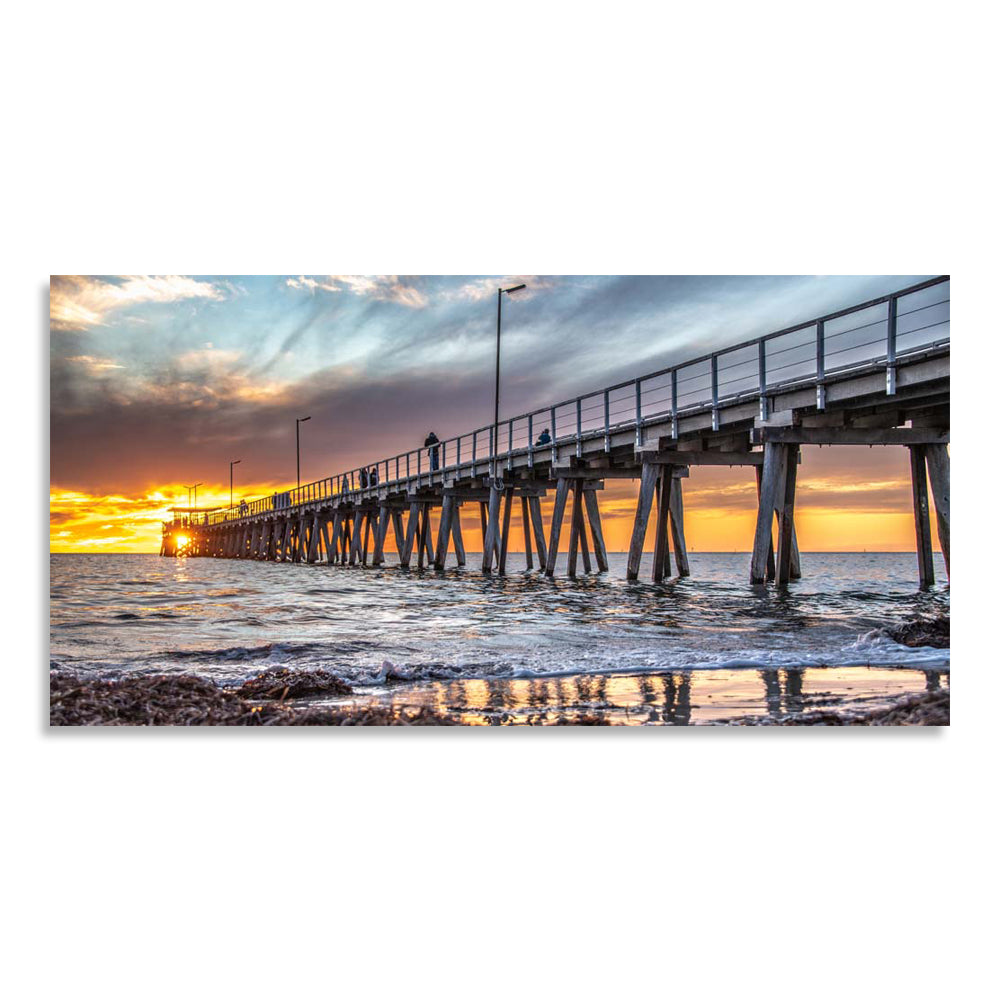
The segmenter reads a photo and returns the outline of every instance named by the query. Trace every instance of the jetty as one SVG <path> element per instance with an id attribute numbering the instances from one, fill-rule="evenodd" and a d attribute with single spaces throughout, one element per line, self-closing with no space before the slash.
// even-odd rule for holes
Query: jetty
<path id="1" fill-rule="evenodd" d="M 611 479 L 640 481 L 627 564 L 628 579 L 639 579 L 648 532 L 654 532 L 650 579 L 690 574 L 684 526 L 683 483 L 703 466 L 745 467 L 756 479 L 758 510 L 748 573 L 750 585 L 784 585 L 802 574 L 795 530 L 796 481 L 802 446 L 905 447 L 909 451 L 919 585 L 934 584 L 929 497 L 933 493 L 941 551 L 950 577 L 950 276 L 943 275 L 787 328 L 465 433 L 282 492 L 220 509 L 175 508 L 163 528 L 161 555 L 303 562 L 347 566 L 382 566 L 391 531 L 401 569 L 444 569 L 450 551 L 462 567 L 468 561 L 459 514 L 464 504 L 479 506 L 482 574 L 508 572 L 512 507 L 520 505 L 526 569 L 554 576 L 561 538 L 568 531 L 567 575 L 608 570 L 598 494 Z M 554 501 L 546 524 L 541 501 L 552 491 Z"/>

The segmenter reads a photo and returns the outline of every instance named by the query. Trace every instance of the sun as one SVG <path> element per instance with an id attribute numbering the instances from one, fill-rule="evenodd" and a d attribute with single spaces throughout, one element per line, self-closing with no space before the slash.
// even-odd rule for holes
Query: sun
<path id="1" fill-rule="evenodd" d="M 188 536 L 182 534 L 176 535 L 176 544 L 178 549 L 182 548 L 188 544 L 190 540 Z"/>

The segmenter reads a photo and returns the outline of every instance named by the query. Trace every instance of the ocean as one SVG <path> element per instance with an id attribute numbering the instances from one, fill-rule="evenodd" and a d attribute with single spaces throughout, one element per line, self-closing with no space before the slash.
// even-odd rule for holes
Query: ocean
<path id="1" fill-rule="evenodd" d="M 357 697 L 447 709 L 470 721 L 545 721 L 598 711 L 629 721 L 706 722 L 737 715 L 778 714 L 831 705 L 882 705 L 897 694 L 949 684 L 949 650 L 900 646 L 879 632 L 888 625 L 950 609 L 947 584 L 919 592 L 913 553 L 802 553 L 803 577 L 784 590 L 749 588 L 747 553 L 690 553 L 691 577 L 653 583 L 625 581 L 625 554 L 609 554 L 610 572 L 572 580 L 523 571 L 523 555 L 511 554 L 507 577 L 483 577 L 471 552 L 465 569 L 404 571 L 392 565 L 370 568 L 113 554 L 52 554 L 51 559 L 51 666 L 103 676 L 127 672 L 191 672 L 228 686 L 271 667 L 330 670 L 353 686 Z M 936 555 L 937 579 L 946 580 L 943 563 Z"/>

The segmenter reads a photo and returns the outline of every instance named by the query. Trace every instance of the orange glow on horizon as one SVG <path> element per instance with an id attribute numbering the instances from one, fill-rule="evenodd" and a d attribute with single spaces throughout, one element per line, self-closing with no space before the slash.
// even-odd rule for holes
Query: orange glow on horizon
<path id="1" fill-rule="evenodd" d="M 796 529 L 801 551 L 915 551 L 915 539 L 908 477 L 884 478 L 875 483 L 837 482 L 806 475 L 800 470 L 796 512 Z M 169 507 L 187 507 L 187 490 L 178 483 L 150 488 L 139 494 L 96 495 L 53 486 L 50 495 L 50 552 L 158 553 L 162 522 L 170 519 Z M 691 552 L 747 552 L 752 544 L 756 514 L 756 493 L 752 469 L 695 469 L 683 483 L 687 544 Z M 630 541 L 637 489 L 635 482 L 608 480 L 600 498 L 603 531 L 609 552 L 626 552 Z M 481 548 L 478 506 L 469 502 L 462 509 L 462 526 L 468 551 Z M 229 507 L 229 484 L 199 487 L 198 507 Z M 250 500 L 289 488 L 284 484 L 269 483 L 249 484 L 233 498 Z M 519 503 L 513 504 L 511 552 L 524 551 Z M 544 521 L 548 526 L 554 490 L 542 502 Z M 569 509 L 559 545 L 565 552 L 569 535 Z M 937 544 L 936 520 L 932 508 L 931 523 L 935 549 Z M 878 490 L 882 499 L 866 506 L 864 501 Z M 652 550 L 653 526 L 647 531 L 646 550 Z M 395 551 L 391 530 L 386 543 L 386 551 Z"/>

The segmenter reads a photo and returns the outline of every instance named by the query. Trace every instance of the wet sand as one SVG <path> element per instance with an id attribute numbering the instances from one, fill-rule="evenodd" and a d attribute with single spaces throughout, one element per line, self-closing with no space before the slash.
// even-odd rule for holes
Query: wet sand
<path id="1" fill-rule="evenodd" d="M 350 690 L 324 672 L 269 671 L 238 688 L 221 688 L 211 681 L 190 675 L 142 675 L 103 680 L 56 672 L 50 676 L 50 720 L 53 725 L 677 725 L 949 725 L 950 679 L 949 671 L 896 668 L 831 668 L 691 671 L 629 674 L 592 674 L 537 678 L 475 679 Z"/>
<path id="2" fill-rule="evenodd" d="M 465 725 L 530 725 L 592 723 L 596 717 L 615 725 L 698 725 L 753 720 L 776 723 L 807 713 L 843 714 L 857 717 L 889 708 L 908 696 L 949 689 L 950 672 L 895 668 L 821 668 L 769 670 L 740 669 L 628 674 L 593 674 L 527 679 L 462 680 L 355 692 L 381 706 L 423 708 L 458 718 Z"/>

